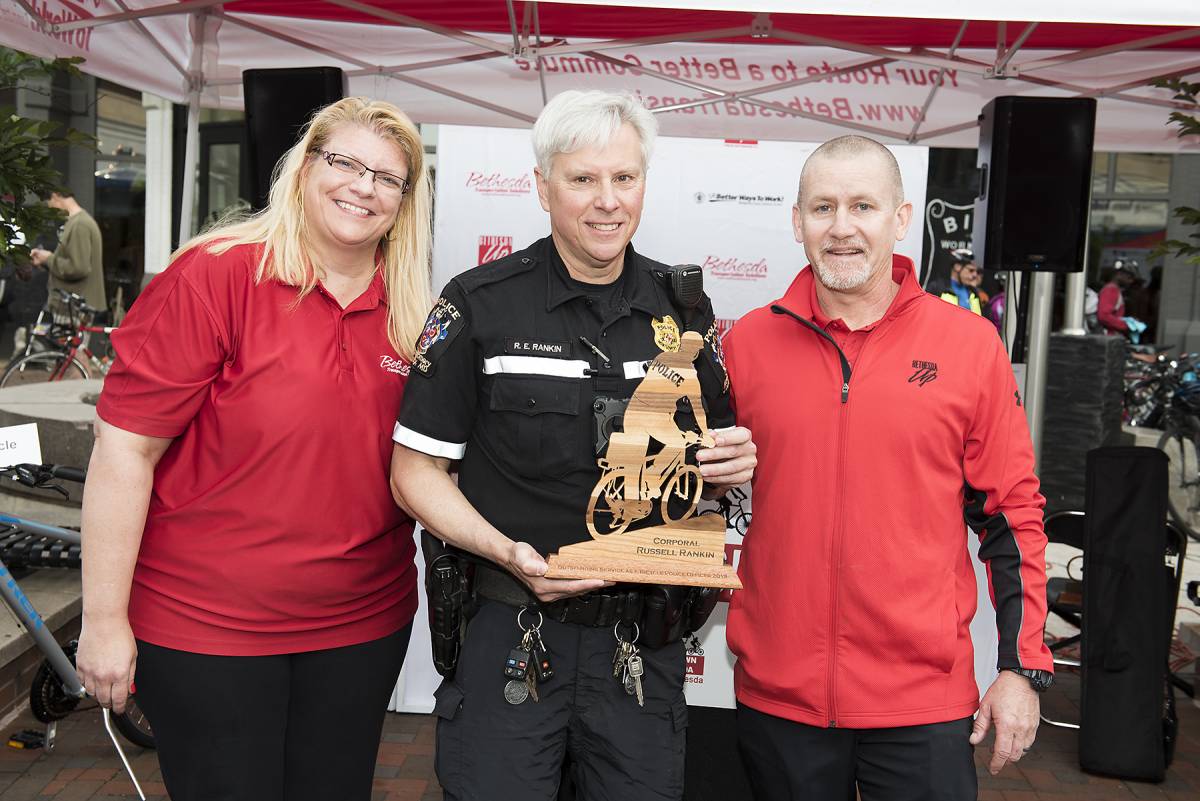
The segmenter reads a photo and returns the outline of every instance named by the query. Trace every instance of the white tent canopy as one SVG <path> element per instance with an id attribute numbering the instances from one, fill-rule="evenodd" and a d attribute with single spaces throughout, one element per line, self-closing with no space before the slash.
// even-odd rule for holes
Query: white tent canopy
<path id="1" fill-rule="evenodd" d="M 1101 150 L 1173 151 L 1198 147 L 1177 139 L 1165 122 L 1175 103 L 1168 91 L 1146 87 L 1155 77 L 1200 73 L 1200 26 L 1193 0 L 1102 7 L 1077 0 L 1055 4 L 960 4 L 964 20 L 934 19 L 948 8 L 921 0 L 897 19 L 875 17 L 865 2 L 811 2 L 800 15 L 789 0 L 705 3 L 682 0 L 629 0 L 606 4 L 467 0 L 453 4 L 405 0 L 184 0 L 8 0 L 0 9 L 0 43 L 44 56 L 83 55 L 87 72 L 181 102 L 197 99 L 203 106 L 241 107 L 241 71 L 250 68 L 329 65 L 347 72 L 350 91 L 393 100 L 418 121 L 526 127 L 549 95 L 579 86 L 634 90 L 655 110 L 666 135 L 818 141 L 849 128 L 887 140 L 941 146 L 974 146 L 977 113 L 990 97 L 1006 94 L 1098 97 L 1097 147 Z M 1000 7 L 1014 22 L 994 21 Z"/>

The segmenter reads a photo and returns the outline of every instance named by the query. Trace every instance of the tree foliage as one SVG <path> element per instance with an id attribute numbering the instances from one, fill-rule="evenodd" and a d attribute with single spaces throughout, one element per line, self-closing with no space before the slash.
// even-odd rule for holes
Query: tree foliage
<path id="1" fill-rule="evenodd" d="M 1197 230 L 1187 235 L 1187 240 L 1167 240 L 1159 244 L 1150 255 L 1154 257 L 1172 254 L 1188 263 L 1200 265 L 1200 209 L 1183 206 L 1173 209 L 1173 213 L 1184 225 Z M 1189 105 L 1200 113 L 1200 83 L 1187 82 L 1179 78 L 1156 80 L 1154 86 L 1171 90 L 1174 94 L 1174 99 Z M 1177 127 L 1177 135 L 1181 138 L 1192 136 L 1200 137 L 1200 120 L 1195 113 L 1188 113 L 1184 111 L 1174 111 L 1169 116 L 1169 124 Z"/>
<path id="2" fill-rule="evenodd" d="M 28 265 L 30 245 L 40 235 L 54 229 L 64 218 L 65 214 L 36 201 L 53 190 L 62 188 L 62 175 L 54 168 L 50 156 L 50 148 L 70 146 L 94 147 L 94 140 L 85 134 L 54 122 L 21 117 L 12 107 L 0 107 L 0 263 L 10 261 L 18 265 Z M 0 89 L 24 88 L 31 81 L 60 73 L 78 75 L 81 58 L 42 59 L 0 46 Z"/>

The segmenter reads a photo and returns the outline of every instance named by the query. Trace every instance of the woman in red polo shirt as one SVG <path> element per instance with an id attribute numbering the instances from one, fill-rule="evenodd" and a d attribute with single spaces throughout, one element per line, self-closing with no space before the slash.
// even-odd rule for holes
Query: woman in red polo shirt
<path id="1" fill-rule="evenodd" d="M 429 306 L 430 192 L 418 130 L 391 104 L 350 97 L 320 110 L 281 162 L 267 209 L 249 219 L 206 232 L 185 245 L 139 299 L 112 340 L 118 356 L 101 395 L 84 505 L 83 624 L 77 663 L 85 687 L 103 705 L 121 710 L 136 676 L 137 699 L 154 729 L 164 781 L 173 800 L 368 799 L 386 703 L 401 666 L 417 603 L 412 521 L 394 505 L 389 487 L 390 436 L 413 349 Z"/>

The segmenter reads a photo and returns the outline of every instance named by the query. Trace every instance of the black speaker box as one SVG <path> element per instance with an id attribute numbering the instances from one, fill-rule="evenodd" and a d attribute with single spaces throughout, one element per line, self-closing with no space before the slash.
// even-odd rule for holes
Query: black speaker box
<path id="1" fill-rule="evenodd" d="M 1123 338 L 1097 335 L 1087 336 L 1052 334 L 1049 341 L 1042 447 L 1038 476 L 1041 482 L 1041 490 L 1047 501 L 1047 511 L 1083 510 L 1085 501 L 1085 466 L 1088 452 L 1096 448 L 1123 444 L 1122 423 L 1123 382 L 1126 349 Z"/>
<path id="2" fill-rule="evenodd" d="M 980 169 L 980 191 L 975 203 L 974 252 L 981 267 L 991 270 L 1078 272 L 1084 268 L 1096 107 L 1094 98 L 1052 98 L 1007 96 L 994 98 L 983 109 L 977 162 Z"/>
<path id="3" fill-rule="evenodd" d="M 272 171 L 283 154 L 297 142 L 301 130 L 317 110 L 346 96 L 342 69 L 328 67 L 276 69 L 252 69 L 243 71 L 244 102 L 248 145 L 247 159 L 251 177 L 252 203 L 255 210 L 264 208 L 267 203 Z"/>

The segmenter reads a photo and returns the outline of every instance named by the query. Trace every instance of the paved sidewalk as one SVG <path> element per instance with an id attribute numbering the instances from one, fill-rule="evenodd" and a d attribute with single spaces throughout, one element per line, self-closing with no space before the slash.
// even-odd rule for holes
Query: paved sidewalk
<path id="1" fill-rule="evenodd" d="M 1180 738 L 1174 763 L 1162 784 L 1128 782 L 1085 774 L 1077 766 L 1075 731 L 1042 726 L 1035 749 L 1017 765 L 1005 769 L 997 778 L 986 773 L 987 746 L 977 749 L 976 760 L 980 778 L 980 801 L 1034 801 L 1038 799 L 1104 801 L 1111 799 L 1166 799 L 1170 801 L 1197 801 L 1200 797 L 1200 708 L 1179 694 Z M 51 754 L 0 747 L 0 800 L 5 801 L 83 801 L 87 799 L 136 797 L 103 730 L 98 711 L 90 711 L 60 723 L 57 749 Z M 431 716 L 388 714 L 380 749 L 372 801 L 439 801 L 443 796 L 433 775 L 434 720 Z M 1044 707 L 1048 716 L 1078 721 L 1079 677 L 1064 672 L 1046 697 Z M 154 752 L 126 746 L 148 797 L 157 801 L 167 800 Z M 36 724 L 27 714 L 9 726 L 3 735 Z"/>

